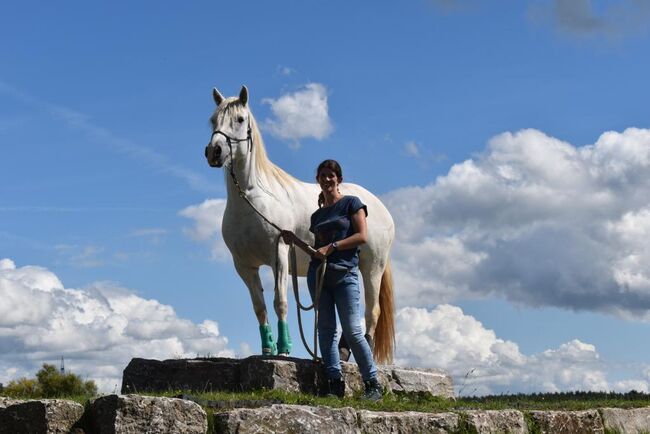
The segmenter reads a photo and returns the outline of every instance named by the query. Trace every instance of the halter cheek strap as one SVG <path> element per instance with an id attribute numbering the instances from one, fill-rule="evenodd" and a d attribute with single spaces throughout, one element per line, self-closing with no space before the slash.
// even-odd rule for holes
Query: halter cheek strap
<path id="1" fill-rule="evenodd" d="M 238 143 L 246 141 L 248 144 L 248 151 L 250 154 L 252 147 L 252 133 L 250 121 L 250 117 L 249 119 L 247 129 L 247 137 L 242 139 L 233 138 L 228 135 L 220 130 L 215 130 L 212 134 L 212 138 L 217 134 L 224 136 L 228 145 L 231 158 L 230 170 L 231 176 L 235 177 L 234 176 L 234 155 L 232 151 L 232 143 Z"/>

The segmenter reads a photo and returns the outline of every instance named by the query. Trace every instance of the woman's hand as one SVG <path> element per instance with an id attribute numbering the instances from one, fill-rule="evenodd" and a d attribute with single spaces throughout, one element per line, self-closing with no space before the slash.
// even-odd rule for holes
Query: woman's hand
<path id="1" fill-rule="evenodd" d="M 316 250 L 316 254 L 315 256 L 319 259 L 323 260 L 324 259 L 332 253 L 334 249 L 332 248 L 331 243 L 327 245 L 322 247 Z"/>

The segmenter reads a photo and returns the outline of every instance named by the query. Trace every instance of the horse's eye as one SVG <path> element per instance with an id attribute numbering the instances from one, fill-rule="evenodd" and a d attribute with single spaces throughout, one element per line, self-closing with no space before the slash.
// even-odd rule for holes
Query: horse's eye
<path id="1" fill-rule="evenodd" d="M 239 116 L 237 120 L 240 124 L 241 123 L 244 121 L 244 118 L 241 116 Z"/>

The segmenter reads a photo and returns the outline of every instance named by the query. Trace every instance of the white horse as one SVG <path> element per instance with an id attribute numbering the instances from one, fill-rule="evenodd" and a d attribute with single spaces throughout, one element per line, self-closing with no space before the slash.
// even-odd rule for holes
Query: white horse
<path id="1" fill-rule="evenodd" d="M 292 347 L 286 321 L 288 308 L 287 297 L 287 285 L 289 269 L 288 246 L 281 241 L 277 247 L 278 230 L 263 220 L 241 196 L 230 171 L 251 203 L 270 221 L 282 228 L 293 232 L 301 239 L 313 246 L 314 242 L 313 234 L 309 232 L 310 216 L 318 207 L 317 202 L 320 189 L 318 185 L 299 181 L 275 165 L 268 159 L 260 132 L 249 107 L 248 89 L 243 85 L 238 97 L 224 98 L 217 89 L 213 89 L 213 97 L 217 107 L 210 120 L 213 132 L 211 139 L 204 152 L 210 167 L 226 167 L 224 174 L 227 187 L 227 203 L 223 218 L 222 233 L 225 243 L 232 254 L 235 268 L 249 290 L 262 339 L 263 354 L 275 354 L 288 355 Z M 361 247 L 359 267 L 364 283 L 366 332 L 373 343 L 373 354 L 379 363 L 391 362 L 394 344 L 394 310 L 389 252 L 394 236 L 394 223 L 388 211 L 378 198 L 357 184 L 342 183 L 340 187 L 342 195 L 357 195 L 368 208 L 367 227 L 368 242 Z M 276 350 L 268 320 L 259 271 L 261 265 L 271 266 L 274 270 L 276 283 L 274 305 L 278 320 L 279 337 Z M 310 256 L 297 250 L 297 272 L 299 276 L 306 276 Z"/>

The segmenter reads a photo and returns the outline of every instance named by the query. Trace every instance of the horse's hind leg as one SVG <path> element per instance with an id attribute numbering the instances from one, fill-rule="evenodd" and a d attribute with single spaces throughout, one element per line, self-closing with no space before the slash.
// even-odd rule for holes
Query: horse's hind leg
<path id="1" fill-rule="evenodd" d="M 379 300 L 379 296 L 380 292 L 382 275 L 384 270 L 384 264 L 380 264 L 372 262 L 361 267 L 361 272 L 364 284 L 366 337 L 371 344 L 371 348 L 379 318 L 381 311 Z"/>
<path id="2" fill-rule="evenodd" d="M 258 321 L 262 345 L 262 354 L 267 355 L 273 355 L 277 354 L 277 349 L 276 344 L 273 338 L 272 330 L 268 322 L 267 310 L 263 294 L 263 289 L 259 274 L 259 267 L 252 267 L 235 262 L 235 267 L 238 273 L 246 285 L 249 291 L 253 305 L 254 311 Z"/>

